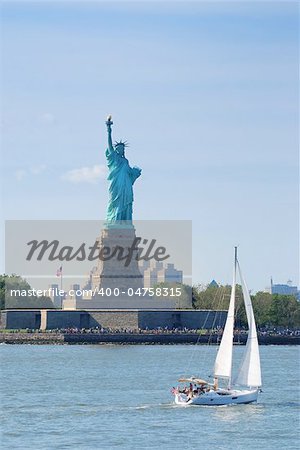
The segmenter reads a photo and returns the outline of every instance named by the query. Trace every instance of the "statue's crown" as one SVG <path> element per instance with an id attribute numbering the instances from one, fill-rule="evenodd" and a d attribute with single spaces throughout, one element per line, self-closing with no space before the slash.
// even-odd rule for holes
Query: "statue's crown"
<path id="1" fill-rule="evenodd" d="M 124 141 L 124 143 L 121 139 L 120 141 L 115 141 L 115 146 L 121 145 L 125 147 L 128 147 L 129 145 L 127 141 Z"/>

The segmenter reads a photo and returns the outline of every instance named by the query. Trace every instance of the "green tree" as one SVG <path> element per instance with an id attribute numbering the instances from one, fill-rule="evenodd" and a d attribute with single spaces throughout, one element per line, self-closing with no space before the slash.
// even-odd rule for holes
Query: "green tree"
<path id="1" fill-rule="evenodd" d="M 175 301 L 175 307 L 178 309 L 192 309 L 193 307 L 192 294 L 193 296 L 192 287 L 186 284 L 165 282 L 162 282 L 155 285 L 153 289 L 162 288 L 160 289 L 166 288 L 167 296 L 155 296 L 159 299 L 167 299 Z M 172 294 L 176 294 L 176 292 L 180 292 L 180 295 L 170 295 Z M 178 291 L 175 290 L 178 289 Z"/>
<path id="2" fill-rule="evenodd" d="M 194 306 L 196 309 L 219 310 L 228 310 L 231 292 L 231 285 L 219 286 L 209 285 L 206 289 L 202 289 L 198 287 L 194 287 Z M 245 310 L 243 300 L 241 286 L 237 285 L 236 288 L 236 308 L 235 313 L 237 326 L 243 326 L 247 324 Z"/>
<path id="3" fill-rule="evenodd" d="M 270 309 L 270 320 L 271 324 L 279 326 L 284 326 L 292 328 L 300 326 L 300 305 L 296 298 L 292 295 L 288 295 L 272 294 L 272 301 Z"/>
<path id="4" fill-rule="evenodd" d="M 260 327 L 265 326 L 272 325 L 272 320 L 270 315 L 270 311 L 272 304 L 273 298 L 270 293 L 262 292 L 258 292 L 253 296 L 251 296 L 254 314 L 257 326 Z"/>
<path id="5" fill-rule="evenodd" d="M 29 296 L 27 291 L 33 290 L 29 284 L 26 280 L 19 276 L 14 274 L 12 275 L 7 275 L 3 274 L 5 275 L 0 275 L 0 305 L 1 309 L 36 309 L 45 308 L 50 309 L 54 308 L 53 303 L 49 297 L 45 296 Z M 20 291 L 20 294 L 15 292 L 11 291 Z M 25 293 L 25 295 L 21 295 L 21 293 Z"/>
<path id="6" fill-rule="evenodd" d="M 300 304 L 294 296 L 281 295 L 262 292 L 258 292 L 253 296 L 251 296 L 254 314 L 256 321 L 257 327 L 266 326 L 283 326 L 293 328 L 300 326 Z M 197 286 L 193 286 L 193 304 L 196 309 L 228 310 L 230 296 L 231 290 L 231 286 L 209 286 L 204 290 Z M 236 285 L 236 322 L 237 326 L 247 326 L 247 321 L 244 304 L 241 286 Z"/>
<path id="7" fill-rule="evenodd" d="M 198 287 L 194 287 L 194 305 L 196 309 L 202 309 L 227 310 L 229 305 L 230 296 L 231 290 L 231 286 L 211 286 L 209 285 L 206 289 L 202 289 Z"/>
<path id="8" fill-rule="evenodd" d="M 219 310 L 228 309 L 230 294 L 230 286 L 209 286 L 203 290 L 198 287 L 194 287 L 194 307 L 197 309 L 210 309 Z"/>

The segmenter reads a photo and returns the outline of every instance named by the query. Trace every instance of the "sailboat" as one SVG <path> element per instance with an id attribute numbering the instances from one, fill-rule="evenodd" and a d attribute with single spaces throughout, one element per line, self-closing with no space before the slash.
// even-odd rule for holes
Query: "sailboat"
<path id="1" fill-rule="evenodd" d="M 260 360 L 257 334 L 255 320 L 250 295 L 237 258 L 237 247 L 235 247 L 233 279 L 229 307 L 227 317 L 222 337 L 214 365 L 214 383 L 212 384 L 202 379 L 194 377 L 182 378 L 177 381 L 190 384 L 185 389 L 173 388 L 171 392 L 175 395 L 175 403 L 179 405 L 216 405 L 247 404 L 257 401 L 259 391 L 262 385 Z M 249 330 L 245 349 L 238 372 L 235 377 L 232 376 L 234 321 L 236 281 L 237 271 L 241 282 L 244 302 Z M 225 387 L 219 387 L 219 381 L 225 383 Z"/>

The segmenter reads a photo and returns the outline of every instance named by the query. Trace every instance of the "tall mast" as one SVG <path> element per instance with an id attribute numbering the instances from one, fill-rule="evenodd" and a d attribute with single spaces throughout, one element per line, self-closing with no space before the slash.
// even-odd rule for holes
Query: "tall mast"
<path id="1" fill-rule="evenodd" d="M 234 249 L 234 269 L 233 278 L 232 293 L 234 297 L 233 300 L 233 317 L 234 315 L 235 317 L 235 298 L 236 284 L 237 264 L 237 246 L 235 246 Z M 228 382 L 228 389 L 231 389 L 232 373 L 232 358 L 231 360 L 231 367 L 230 376 Z M 232 325 L 232 344 L 233 346 L 234 332 L 234 316 L 233 318 Z"/>

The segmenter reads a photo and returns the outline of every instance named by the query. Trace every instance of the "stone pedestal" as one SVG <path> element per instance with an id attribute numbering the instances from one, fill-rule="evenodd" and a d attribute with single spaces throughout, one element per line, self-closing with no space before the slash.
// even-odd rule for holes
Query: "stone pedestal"
<path id="1" fill-rule="evenodd" d="M 76 299 L 76 298 L 65 299 L 63 303 L 63 309 L 68 310 L 74 310 L 79 309 L 83 310 L 104 309 L 142 309 L 164 310 L 174 309 L 176 304 L 175 299 L 157 298 L 153 296 L 144 295 L 144 283 L 143 276 L 139 270 L 137 255 L 139 250 L 137 245 L 135 229 L 132 224 L 125 226 L 108 227 L 103 229 L 98 240 L 98 247 L 101 257 L 98 261 L 97 270 L 92 274 L 91 291 L 96 292 L 93 296 L 89 298 Z"/>
<path id="2" fill-rule="evenodd" d="M 98 263 L 97 271 L 94 275 L 93 280 L 93 289 L 106 290 L 110 288 L 113 292 L 115 288 L 119 291 L 118 296 L 127 295 L 129 289 L 135 291 L 143 287 L 143 276 L 139 270 L 137 258 L 138 246 L 137 248 L 136 234 L 133 225 L 125 227 L 110 227 L 103 229 L 99 241 L 99 246 L 101 257 Z"/>

